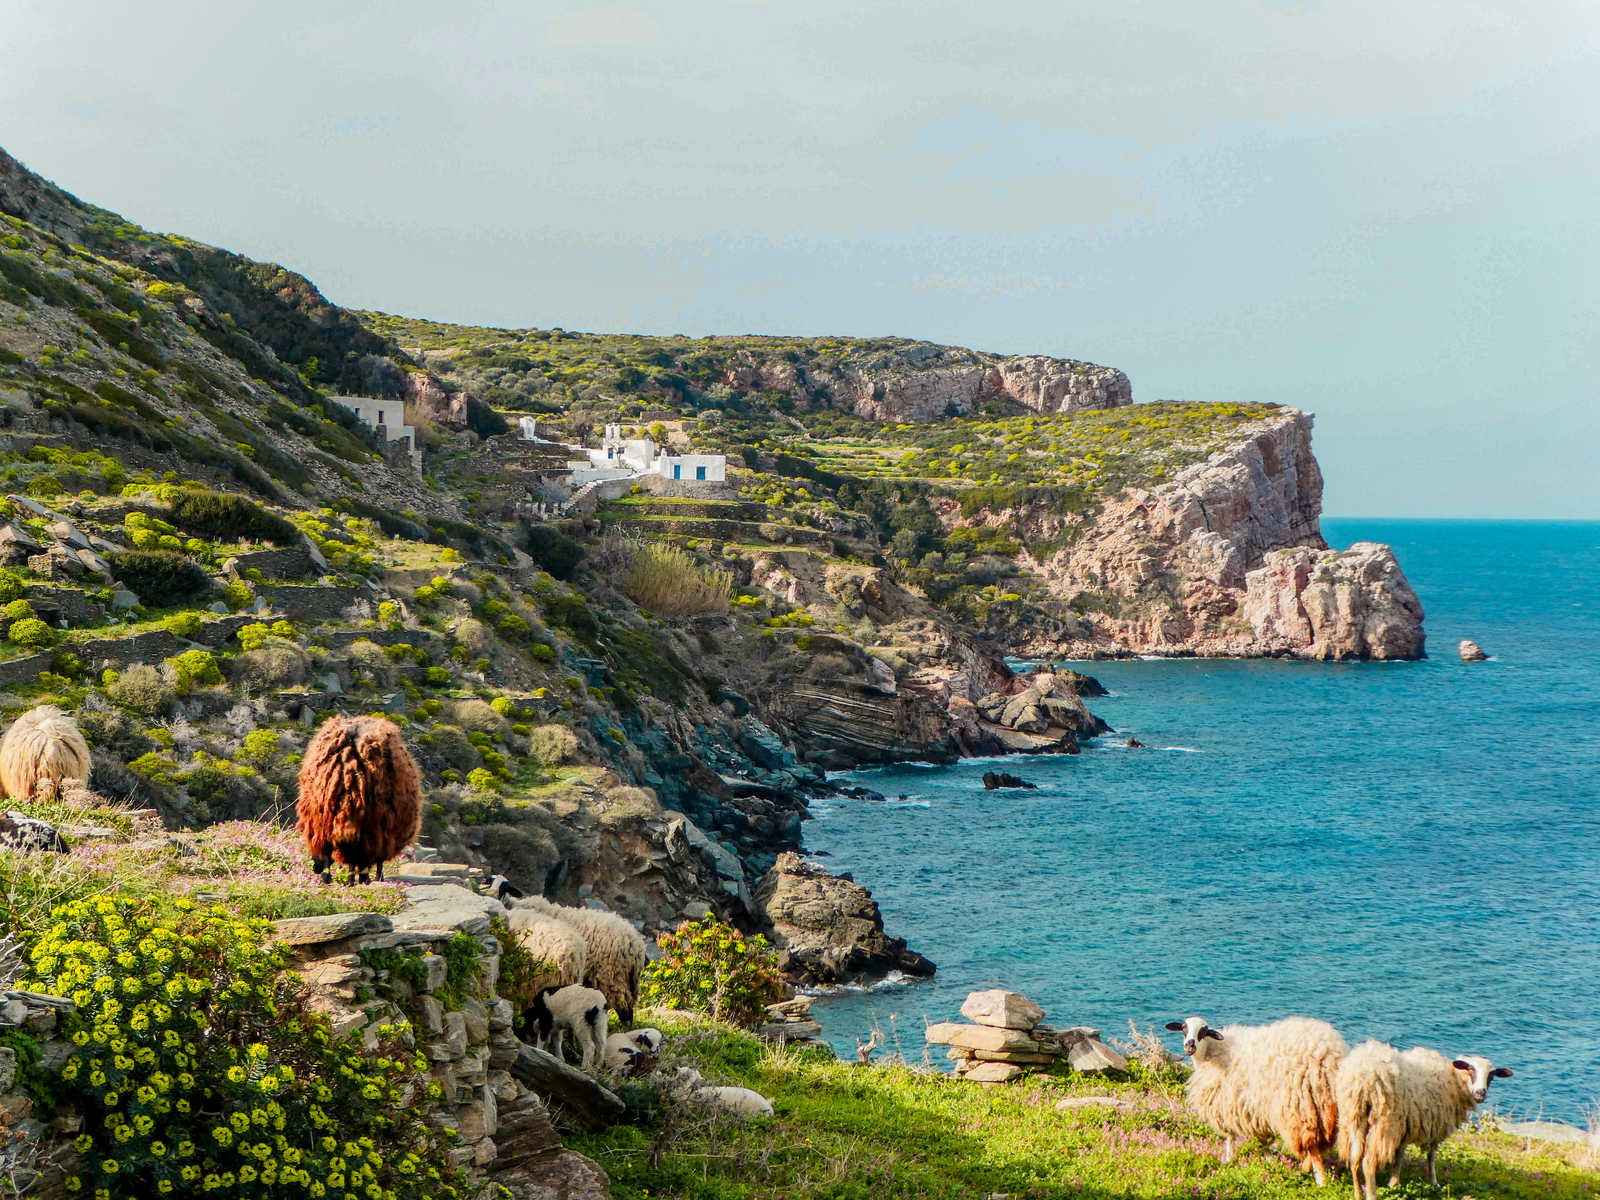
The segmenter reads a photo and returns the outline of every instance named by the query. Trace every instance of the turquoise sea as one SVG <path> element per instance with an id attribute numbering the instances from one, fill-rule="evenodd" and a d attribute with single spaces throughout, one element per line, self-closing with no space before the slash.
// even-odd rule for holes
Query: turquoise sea
<path id="1" fill-rule="evenodd" d="M 1117 730 L 1078 756 L 1004 761 L 1040 790 L 984 792 L 980 777 L 996 760 L 867 770 L 843 777 L 886 794 L 884 803 L 835 798 L 817 804 L 805 841 L 833 870 L 853 872 L 880 900 L 888 928 L 939 964 L 935 979 L 825 997 L 814 1008 L 835 1048 L 847 1055 L 875 1021 L 898 1034 L 908 1058 L 921 1059 L 923 1019 L 953 1020 L 967 991 L 1002 984 L 1037 999 L 1055 1025 L 1094 1024 L 1109 1037 L 1197 1012 L 1220 1024 L 1302 1013 L 1333 1020 L 1353 1043 L 1368 1036 L 1489 1056 L 1516 1072 L 1490 1095 L 1500 1112 L 1580 1122 L 1600 1094 L 1600 523 L 1325 520 L 1329 543 L 1390 542 L 1424 603 L 1430 658 L 1420 663 L 1351 665 L 1197 660 L 1080 663 L 1113 693 L 1089 704 Z M 1455 650 L 1461 637 L 1478 640 L 1493 660 L 1462 665 Z M 1122 748 L 1129 732 L 1150 748 Z"/>

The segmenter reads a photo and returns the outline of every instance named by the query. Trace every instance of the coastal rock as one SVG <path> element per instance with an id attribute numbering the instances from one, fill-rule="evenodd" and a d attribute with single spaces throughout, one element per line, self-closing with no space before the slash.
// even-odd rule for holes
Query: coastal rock
<path id="1" fill-rule="evenodd" d="M 934 964 L 907 948 L 903 939 L 886 936 L 879 907 L 866 888 L 805 861 L 799 854 L 784 851 L 758 885 L 754 894 L 758 911 L 771 926 L 771 939 L 784 970 L 809 982 L 827 984 L 877 979 L 894 970 L 917 976 L 933 975 Z"/>
<path id="2" fill-rule="evenodd" d="M 1389 548 L 1364 542 L 1344 552 L 1328 551 L 1320 529 L 1323 478 L 1311 448 L 1312 416 L 1284 408 L 1243 433 L 1236 444 L 1180 472 L 1172 481 L 1154 489 L 1132 488 L 1105 503 L 1093 523 L 1067 528 L 1060 513 L 1022 509 L 967 517 L 954 505 L 940 510 L 947 525 L 969 520 L 1015 528 L 1027 538 L 1079 534 L 1033 568 L 1080 612 L 1084 635 L 1026 648 L 1043 658 L 1119 653 L 1330 659 L 1405 659 L 1423 656 L 1421 606 Z"/>
<path id="3" fill-rule="evenodd" d="M 1239 616 L 1252 626 L 1257 644 L 1267 653 L 1284 653 L 1311 659 L 1414 659 L 1423 656 L 1422 609 L 1388 546 L 1362 542 L 1343 552 L 1302 547 L 1268 553 L 1261 567 L 1248 573 Z"/>
<path id="4" fill-rule="evenodd" d="M 1458 648 L 1458 654 L 1461 662 L 1475 662 L 1486 661 L 1488 656 L 1475 641 L 1468 639 L 1461 639 Z"/>
<path id="5" fill-rule="evenodd" d="M 964 1078 L 971 1082 L 987 1084 L 1001 1084 L 1010 1082 L 1023 1074 L 1023 1068 L 1015 1064 L 1000 1062 L 979 1062 L 975 1060 L 969 1068 L 961 1072 Z"/>
<path id="6" fill-rule="evenodd" d="M 1011 774 L 1003 772 L 985 772 L 981 779 L 986 790 L 1007 789 L 1013 789 L 1036 790 L 1037 785 Z"/>
<path id="7" fill-rule="evenodd" d="M 1003 989 L 992 989 L 970 993 L 959 1010 L 967 1019 L 981 1025 L 1027 1031 L 1031 1030 L 1043 1020 L 1045 1010 L 1021 994 Z"/>

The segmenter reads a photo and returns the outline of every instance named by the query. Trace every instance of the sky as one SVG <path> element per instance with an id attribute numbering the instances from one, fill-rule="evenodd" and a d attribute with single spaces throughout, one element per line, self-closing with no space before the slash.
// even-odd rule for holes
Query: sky
<path id="1" fill-rule="evenodd" d="M 0 146 L 70 191 L 141 223 L 294 267 L 340 304 L 458 322 L 627 332 L 901 335 L 1007 353 L 1044 353 L 1116 365 L 1130 375 L 1136 399 L 1273 401 L 1313 411 L 1329 515 L 1600 518 L 1600 8 L 1588 0 L 1121 0 L 1117 3 L 915 0 L 637 0 L 623 4 L 493 3 L 0 0 Z"/>

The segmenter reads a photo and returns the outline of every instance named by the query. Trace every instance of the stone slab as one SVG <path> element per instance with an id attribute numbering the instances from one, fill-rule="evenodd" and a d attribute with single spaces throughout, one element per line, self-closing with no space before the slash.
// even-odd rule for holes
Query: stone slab
<path id="1" fill-rule="evenodd" d="M 1002 989 L 971 992 L 961 1006 L 961 1014 L 969 1020 L 979 1025 L 1027 1031 L 1033 1029 L 1043 1018 L 1044 1012 L 1040 1006 L 1018 993 Z"/>
<path id="2" fill-rule="evenodd" d="M 925 1038 L 930 1043 L 956 1046 L 976 1050 L 999 1051 L 1039 1052 L 1040 1046 L 1027 1034 L 1014 1030 L 946 1022 L 929 1025 L 925 1032 Z"/>
<path id="3" fill-rule="evenodd" d="M 307 917 L 285 918 L 274 922 L 279 941 L 292 946 L 314 945 L 340 941 L 365 934 L 386 933 L 395 927 L 389 917 L 374 913 L 354 912 Z"/>

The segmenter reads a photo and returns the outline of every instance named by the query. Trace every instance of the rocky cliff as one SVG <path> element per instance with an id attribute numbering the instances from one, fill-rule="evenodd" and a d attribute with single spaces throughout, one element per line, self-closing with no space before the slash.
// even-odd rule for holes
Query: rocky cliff
<path id="1" fill-rule="evenodd" d="M 1037 508 L 978 515 L 983 524 L 1013 526 L 1045 544 L 1064 543 L 1026 563 L 1083 617 L 1078 635 L 1040 640 L 1025 649 L 1038 654 L 1088 656 L 1122 652 L 1214 656 L 1288 656 L 1316 659 L 1405 659 L 1422 657 L 1424 642 L 1421 605 L 1388 547 L 1364 542 L 1344 552 L 1329 551 L 1319 529 L 1323 478 L 1311 448 L 1312 416 L 1286 408 L 1257 423 L 1234 445 L 1188 468 L 1159 488 L 1130 487 L 1087 516 L 1062 517 Z M 959 521 L 956 509 L 946 506 L 946 519 Z"/>
<path id="2" fill-rule="evenodd" d="M 724 373 L 724 384 L 737 390 L 779 391 L 806 402 L 830 401 L 865 418 L 884 421 L 923 422 L 970 412 L 988 400 L 1007 399 L 1040 413 L 1113 408 L 1132 403 L 1131 385 L 1122 370 L 1089 363 L 1037 355 L 1003 357 L 962 348 L 896 340 L 893 349 L 806 364 L 766 354 L 755 348 L 741 350 Z"/>

